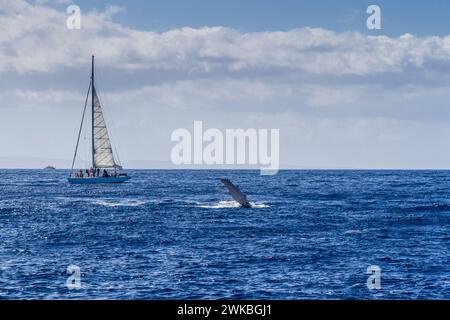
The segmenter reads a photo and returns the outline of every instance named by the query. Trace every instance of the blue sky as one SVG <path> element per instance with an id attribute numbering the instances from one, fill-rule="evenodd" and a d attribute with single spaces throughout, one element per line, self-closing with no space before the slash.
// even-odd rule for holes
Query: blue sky
<path id="1" fill-rule="evenodd" d="M 122 1 L 118 0 L 96 1 L 81 0 L 75 2 L 85 9 L 95 8 L 102 10 L 111 5 L 126 7 L 126 11 L 116 16 L 116 21 L 138 29 L 148 29 L 164 31 L 174 28 L 186 26 L 197 27 L 222 25 L 246 31 L 288 30 L 295 28 L 308 27 L 319 27 L 337 31 L 354 30 L 369 33 L 365 26 L 366 8 L 371 4 L 379 5 L 382 9 L 383 21 L 383 29 L 379 34 L 398 36 L 408 32 L 418 36 L 430 35 L 442 35 L 450 33 L 450 26 L 448 22 L 450 9 L 450 2 L 445 0 L 417 1 L 398 0 L 394 1 L 390 0 L 371 1 L 351 0 L 344 1 L 326 0 L 309 1 L 303 0 L 284 0 L 280 1 L 266 0 L 230 0 L 226 1 L 210 0 L 194 0 L 186 1 L 180 0 L 156 1 L 140 0 Z"/>
<path id="2" fill-rule="evenodd" d="M 384 1 L 258 1 L 137 1 L 1 0 L 0 5 L 0 167 L 57 165 L 64 168 L 70 164 L 89 78 L 91 53 L 97 56 L 97 87 L 115 144 L 126 167 L 151 167 L 170 162 L 171 134 L 177 128 L 192 129 L 194 120 L 202 120 L 206 128 L 255 128 L 280 129 L 281 166 L 308 168 L 447 168 L 450 164 L 450 24 L 450 1 Z M 80 5 L 82 12 L 82 27 L 79 31 L 66 29 L 66 8 L 71 2 Z M 370 3 L 381 6 L 382 31 L 371 31 L 366 28 L 366 8 Z"/>

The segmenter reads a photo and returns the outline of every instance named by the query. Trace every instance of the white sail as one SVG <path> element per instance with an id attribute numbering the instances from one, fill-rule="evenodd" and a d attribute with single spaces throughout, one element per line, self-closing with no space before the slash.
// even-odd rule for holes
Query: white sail
<path id="1" fill-rule="evenodd" d="M 119 167 L 116 163 L 114 157 L 112 148 L 107 129 L 100 102 L 96 92 L 95 87 L 93 87 L 93 97 L 94 101 L 93 112 L 93 131 L 94 129 L 93 139 L 94 164 L 96 168 L 112 168 Z"/>

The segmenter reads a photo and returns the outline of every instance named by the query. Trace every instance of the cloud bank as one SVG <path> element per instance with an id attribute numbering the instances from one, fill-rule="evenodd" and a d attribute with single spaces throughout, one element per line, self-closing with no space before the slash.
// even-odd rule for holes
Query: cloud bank
<path id="1" fill-rule="evenodd" d="M 336 33 L 330 30 L 306 28 L 282 32 L 265 32 L 243 33 L 231 28 L 219 27 L 207 27 L 196 29 L 187 27 L 160 33 L 130 29 L 111 20 L 119 8 L 113 6 L 104 12 L 82 12 L 82 30 L 66 30 L 67 14 L 48 6 L 29 4 L 21 0 L 3 0 L 0 4 L 0 23 L 2 27 L 0 31 L 1 54 L 0 67 L 2 71 L 12 69 L 18 72 L 52 72 L 61 67 L 83 66 L 88 59 L 85 52 L 94 52 L 101 57 L 104 64 L 122 69 L 153 69 L 174 70 L 198 73 L 241 72 L 268 70 L 288 71 L 318 75 L 371 75 L 390 72 L 404 72 L 411 69 L 426 69 L 448 73 L 450 65 L 450 36 L 419 38 L 406 34 L 398 38 L 390 38 L 386 36 L 369 36 L 354 32 Z"/>

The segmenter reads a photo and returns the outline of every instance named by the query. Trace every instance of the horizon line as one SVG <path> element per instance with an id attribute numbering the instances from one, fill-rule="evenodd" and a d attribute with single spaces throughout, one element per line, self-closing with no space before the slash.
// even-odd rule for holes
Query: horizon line
<path id="1" fill-rule="evenodd" d="M 323 167 L 314 167 L 310 168 L 304 167 L 288 167 L 286 168 L 279 168 L 278 171 L 291 171 L 295 170 L 302 171 L 361 171 L 446 171 L 450 171 L 450 168 L 363 168 Z M 220 171 L 230 171 L 234 170 L 239 171 L 259 171 L 266 168 L 246 168 L 242 167 L 238 168 L 231 168 L 227 167 L 223 168 L 217 167 L 206 168 L 184 167 L 170 167 L 164 168 L 159 167 L 147 168 L 126 168 L 121 171 L 134 170 L 134 171 L 141 170 L 162 170 L 197 171 L 207 171 L 211 170 Z M 71 171 L 80 170 L 80 168 L 75 169 L 67 168 L 58 168 L 52 169 L 32 167 L 20 167 L 16 168 L 12 167 L 8 167 L 6 168 L 0 167 L 0 170 L 28 170 L 51 171 Z M 112 168 L 108 170 L 113 170 Z"/>

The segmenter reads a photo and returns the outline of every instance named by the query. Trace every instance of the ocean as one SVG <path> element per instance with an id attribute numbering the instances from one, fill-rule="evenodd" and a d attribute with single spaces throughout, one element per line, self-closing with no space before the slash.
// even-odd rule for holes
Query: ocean
<path id="1" fill-rule="evenodd" d="M 275 176 L 261 176 L 258 171 L 172 170 L 131 170 L 132 181 L 121 185 L 77 186 L 66 183 L 68 170 L 0 170 L 0 299 L 450 299 L 450 171 L 347 171 L 317 170 L 281 171 Z M 254 208 L 248 209 L 238 207 L 220 181 L 220 177 L 228 177 L 246 193 Z M 69 289 L 67 269 L 72 264 L 80 269 L 79 287 Z M 368 266 L 376 266 L 380 269 L 378 289 L 368 289 Z"/>

